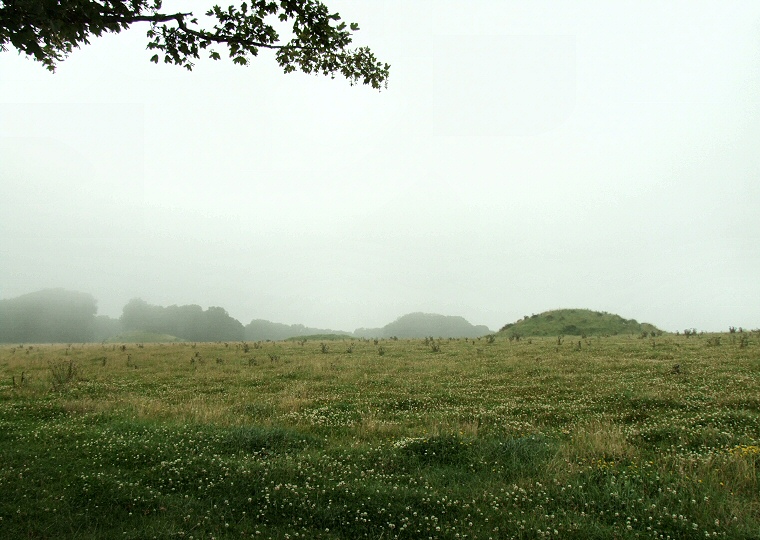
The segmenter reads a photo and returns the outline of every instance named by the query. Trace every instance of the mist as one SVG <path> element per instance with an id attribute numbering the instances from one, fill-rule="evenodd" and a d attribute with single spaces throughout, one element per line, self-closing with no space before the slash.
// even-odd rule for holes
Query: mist
<path id="1" fill-rule="evenodd" d="M 381 327 L 407 313 L 420 312 L 457 316 L 494 330 L 525 316 L 557 308 L 588 308 L 648 322 L 666 330 L 726 331 L 729 326 L 760 327 L 760 186 L 760 6 L 753 2 L 643 5 L 623 2 L 612 5 L 499 2 L 441 3 L 434 11 L 421 2 L 350 3 L 329 1 L 330 7 L 362 27 L 356 37 L 392 66 L 388 90 L 378 92 L 337 79 L 282 73 L 264 52 L 246 70 L 226 62 L 199 61 L 192 73 L 149 63 L 143 28 L 105 37 L 74 53 L 52 74 L 14 52 L 0 53 L 0 181 L 3 187 L 0 217 L 0 298 L 9 299 L 43 289 L 62 288 L 93 295 L 98 314 L 116 318 L 133 298 L 157 306 L 220 307 L 244 326 L 254 319 L 345 331 Z"/>

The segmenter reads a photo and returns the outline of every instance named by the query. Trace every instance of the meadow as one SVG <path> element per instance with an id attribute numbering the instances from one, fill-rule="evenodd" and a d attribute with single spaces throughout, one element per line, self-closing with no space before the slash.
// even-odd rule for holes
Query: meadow
<path id="1" fill-rule="evenodd" d="M 439 340 L 308 340 L 254 343 L 210 343 L 22 345 L 0 347 L 0 538 L 212 539 L 241 538 L 606 539 L 760 538 L 760 335 L 756 331 L 726 334 L 564 338 Z"/>

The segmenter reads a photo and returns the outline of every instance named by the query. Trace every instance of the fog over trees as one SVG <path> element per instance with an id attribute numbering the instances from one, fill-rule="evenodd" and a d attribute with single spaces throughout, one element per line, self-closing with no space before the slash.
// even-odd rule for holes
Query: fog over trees
<path id="1" fill-rule="evenodd" d="M 284 340 L 289 338 L 329 334 L 344 335 L 348 337 L 353 335 L 349 332 L 309 327 L 299 324 L 290 325 L 268 321 L 263 319 L 255 319 L 245 326 L 245 338 L 250 341 L 271 340 Z"/>
<path id="2" fill-rule="evenodd" d="M 125 330 L 130 331 L 140 331 L 175 336 L 188 341 L 242 341 L 244 337 L 244 327 L 240 322 L 230 316 L 224 308 L 218 307 L 210 307 L 204 311 L 202 307 L 197 305 L 172 306 L 164 307 L 152 305 L 140 299 L 133 299 L 125 306 L 120 320 Z"/>
<path id="3" fill-rule="evenodd" d="M 422 313 L 414 313 L 402 316 L 381 328 L 361 328 L 349 331 L 309 327 L 301 324 L 284 324 L 256 318 L 245 326 L 221 307 L 210 307 L 204 310 L 200 305 L 173 305 L 165 307 L 151 304 L 140 298 L 131 299 L 124 307 L 119 319 L 97 315 L 97 300 L 89 294 L 58 289 L 50 289 L 0 301 L 0 343 L 30 343 L 126 341 L 171 341 L 178 340 L 203 342 L 214 341 L 245 341 L 284 340 L 289 338 L 331 334 L 354 338 L 379 338 L 462 337 L 478 337 L 491 333 L 488 327 L 472 325 L 462 317 Z"/>
<path id="4" fill-rule="evenodd" d="M 83 342 L 92 341 L 96 336 L 96 323 L 97 303 L 94 297 L 89 294 L 61 289 L 49 289 L 23 295 L 15 298 L 0 300 L 0 342 L 38 343 L 51 342 Z"/>
<path id="5" fill-rule="evenodd" d="M 462 317 L 418 312 L 404 315 L 380 328 L 358 328 L 352 331 L 310 327 L 300 324 L 283 324 L 255 318 L 245 326 L 221 307 L 204 308 L 196 304 L 161 306 L 151 304 L 140 298 L 131 299 L 124 307 L 119 319 L 97 315 L 97 300 L 90 294 L 60 289 L 47 289 L 0 301 L 0 343 L 59 343 L 149 341 L 187 341 L 202 342 L 225 341 L 272 341 L 330 335 L 346 339 L 450 337 L 455 338 L 476 338 L 493 333 L 487 326 L 472 324 Z M 498 333 L 512 337 L 574 335 L 600 335 L 662 333 L 660 329 L 651 324 L 623 318 L 615 314 L 584 309 L 559 309 L 529 316 L 503 326 Z"/>

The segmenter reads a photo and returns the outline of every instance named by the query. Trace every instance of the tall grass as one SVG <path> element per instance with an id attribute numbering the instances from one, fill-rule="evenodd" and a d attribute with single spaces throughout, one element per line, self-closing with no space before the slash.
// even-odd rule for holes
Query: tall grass
<path id="1" fill-rule="evenodd" d="M 447 340 L 434 355 L 428 340 L 333 341 L 325 350 L 317 343 L 196 344 L 32 346 L 0 348 L 0 537 L 14 538 L 608 538 L 760 538 L 760 338 L 751 334 L 746 341 L 672 335 L 643 341 L 639 336 L 574 340 L 559 342 L 555 337 L 516 341 L 498 337 L 492 341 Z M 26 383 L 13 385 L 23 373 Z"/>

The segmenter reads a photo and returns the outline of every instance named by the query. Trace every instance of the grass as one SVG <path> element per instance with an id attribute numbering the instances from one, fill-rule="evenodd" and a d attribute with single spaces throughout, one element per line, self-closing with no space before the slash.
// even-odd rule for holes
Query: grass
<path id="1" fill-rule="evenodd" d="M 184 340 L 175 336 L 144 331 L 133 331 L 110 337 L 105 341 L 108 343 L 160 343 L 183 342 Z"/>
<path id="2" fill-rule="evenodd" d="M 327 341 L 338 341 L 347 339 L 347 336 L 343 334 L 337 334 L 331 333 L 329 334 L 316 334 L 299 336 L 289 337 L 284 341 L 316 341 L 320 340 Z"/>
<path id="3" fill-rule="evenodd" d="M 717 345 L 707 337 L 666 336 L 650 339 L 625 336 L 557 342 L 556 338 L 439 341 L 438 353 L 422 340 L 333 341 L 325 354 L 318 341 L 244 344 L 169 343 L 149 345 L 42 345 L 0 348 L 0 536 L 10 538 L 446 538 L 717 538 L 760 539 L 760 336 L 752 333 L 745 345 L 725 334 Z"/>

